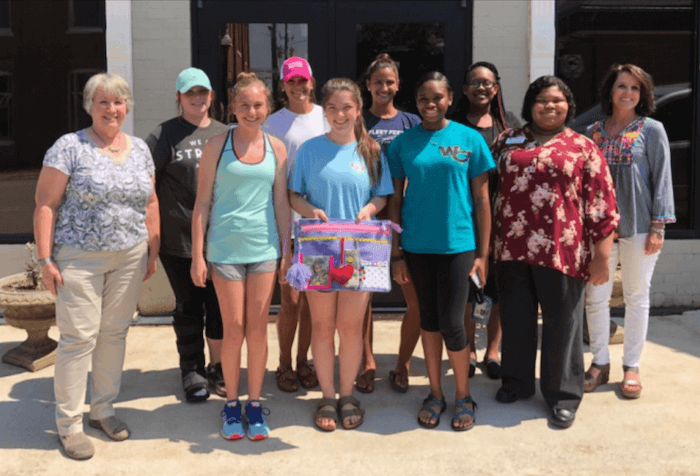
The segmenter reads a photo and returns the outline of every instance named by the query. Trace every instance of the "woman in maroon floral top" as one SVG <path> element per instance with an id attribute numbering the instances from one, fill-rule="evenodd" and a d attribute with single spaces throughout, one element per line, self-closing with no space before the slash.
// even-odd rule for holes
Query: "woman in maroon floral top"
<path id="1" fill-rule="evenodd" d="M 493 153 L 498 165 L 499 180 L 494 209 L 494 249 L 503 332 L 502 351 L 502 386 L 495 396 L 498 401 L 508 404 L 535 394 L 535 365 L 537 349 L 537 317 L 539 304 L 543 317 L 540 386 L 543 396 L 551 411 L 551 424 L 566 428 L 572 424 L 583 394 L 584 376 L 582 341 L 583 297 L 586 282 L 599 285 L 607 281 L 612 234 L 619 222 L 613 183 L 608 166 L 600 151 L 588 138 L 564 126 L 576 112 L 572 93 L 563 81 L 553 76 L 542 76 L 530 85 L 525 95 L 522 116 L 528 123 L 522 128 L 503 132 L 494 142 Z"/>

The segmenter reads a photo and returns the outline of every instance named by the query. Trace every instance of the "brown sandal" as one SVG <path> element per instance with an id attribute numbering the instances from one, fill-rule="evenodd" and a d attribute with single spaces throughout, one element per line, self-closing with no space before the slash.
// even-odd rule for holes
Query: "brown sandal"
<path id="1" fill-rule="evenodd" d="M 585 372 L 584 388 L 584 392 L 588 393 L 592 392 L 599 386 L 608 383 L 609 379 L 610 367 L 610 363 L 602 365 L 592 363 L 588 371 Z M 599 372 L 598 375 L 594 378 L 591 373 L 591 369 L 596 368 Z"/>
<path id="2" fill-rule="evenodd" d="M 362 393 L 372 393 L 374 390 L 374 382 L 376 373 L 376 369 L 369 369 L 362 373 L 357 379 L 355 383 L 355 388 Z"/>
<path id="3" fill-rule="evenodd" d="M 279 389 L 285 392 L 289 393 L 298 391 L 298 386 L 296 376 L 290 364 L 278 367 L 275 373 L 276 383 Z"/>
<path id="4" fill-rule="evenodd" d="M 400 393 L 405 393 L 408 391 L 409 387 L 408 371 L 404 368 L 399 371 L 393 371 L 393 370 L 389 372 L 389 380 L 391 388 Z"/>
<path id="5" fill-rule="evenodd" d="M 352 396 L 347 396 L 345 397 L 341 397 L 338 402 L 338 410 L 343 428 L 348 430 L 357 428 L 364 422 L 364 411 L 360 406 L 360 402 Z M 348 425 L 345 424 L 345 419 L 349 418 L 354 416 L 359 416 L 360 418 L 356 423 Z M 342 408 L 349 404 L 351 408 Z"/>
<path id="6" fill-rule="evenodd" d="M 318 386 L 318 380 L 316 372 L 312 366 L 307 362 L 309 361 L 305 361 L 297 364 L 296 377 L 297 377 L 301 386 L 307 389 L 312 389 Z"/>
<path id="7" fill-rule="evenodd" d="M 337 404 L 337 400 L 330 398 L 322 398 L 317 404 L 315 413 L 314 414 L 314 423 L 316 427 L 325 432 L 333 432 L 337 427 L 338 419 Z M 333 420 L 335 423 L 335 427 L 331 428 L 320 425 L 319 420 L 323 418 L 327 418 Z M 327 407 L 332 407 L 333 410 L 323 409 Z"/>

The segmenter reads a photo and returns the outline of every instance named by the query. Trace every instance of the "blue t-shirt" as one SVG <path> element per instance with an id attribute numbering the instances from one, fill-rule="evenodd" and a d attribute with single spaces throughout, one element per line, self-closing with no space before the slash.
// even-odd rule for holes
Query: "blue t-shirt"
<path id="1" fill-rule="evenodd" d="M 413 253 L 451 254 L 470 251 L 476 248 L 472 214 L 473 202 L 470 184 L 471 179 L 494 168 L 495 164 L 486 142 L 478 132 L 454 121 L 450 121 L 446 127 L 437 131 L 429 131 L 418 125 L 402 133 L 388 146 L 387 155 L 392 177 L 396 179 L 408 179 L 402 212 L 402 226 L 404 230 L 401 236 L 402 248 Z"/>
<path id="2" fill-rule="evenodd" d="M 414 114 L 399 111 L 395 116 L 389 119 L 382 119 L 374 115 L 368 110 L 363 113 L 363 117 L 370 136 L 378 142 L 384 154 L 388 146 L 398 135 L 416 125 L 420 124 L 421 119 Z"/>
<path id="3" fill-rule="evenodd" d="M 307 140 L 299 149 L 289 177 L 289 188 L 303 196 L 314 206 L 325 211 L 328 218 L 355 219 L 360 210 L 372 197 L 391 195 L 393 191 L 389 168 L 385 156 L 381 154 L 381 172 L 376 184 L 372 186 L 364 159 L 358 154 L 356 142 L 346 145 L 337 145 L 324 135 Z"/>

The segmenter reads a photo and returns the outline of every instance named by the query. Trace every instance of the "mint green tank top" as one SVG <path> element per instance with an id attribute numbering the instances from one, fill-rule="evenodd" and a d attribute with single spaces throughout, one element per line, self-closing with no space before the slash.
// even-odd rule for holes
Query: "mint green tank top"
<path id="1" fill-rule="evenodd" d="M 216 173 L 213 194 L 213 201 L 208 236 L 208 261 L 213 263 L 234 264 L 242 264 L 255 263 L 279 258 L 279 240 L 274 211 L 272 194 L 276 167 L 276 158 L 268 136 L 264 133 L 264 142 L 265 152 L 262 160 L 254 164 L 243 163 L 237 157 L 233 149 L 233 133 L 225 143 Z"/>

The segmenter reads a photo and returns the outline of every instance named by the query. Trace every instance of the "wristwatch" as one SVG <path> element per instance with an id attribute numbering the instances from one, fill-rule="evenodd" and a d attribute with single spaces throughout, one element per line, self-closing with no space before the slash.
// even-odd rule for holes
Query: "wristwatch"
<path id="1" fill-rule="evenodd" d="M 48 258 L 38 260 L 39 265 L 43 267 L 44 266 L 49 263 L 53 263 L 54 262 L 51 256 L 47 257 Z"/>

